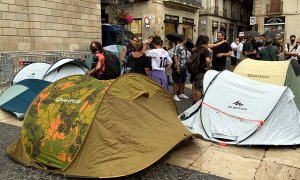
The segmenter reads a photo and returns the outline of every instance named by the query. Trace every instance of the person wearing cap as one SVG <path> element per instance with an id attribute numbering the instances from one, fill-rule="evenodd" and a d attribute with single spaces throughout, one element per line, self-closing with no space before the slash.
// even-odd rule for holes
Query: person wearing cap
<path id="1" fill-rule="evenodd" d="M 277 60 L 277 56 L 280 52 L 277 46 L 273 46 L 272 43 L 273 41 L 271 37 L 269 37 L 265 39 L 265 48 L 261 49 L 258 53 L 258 57 L 262 60 L 267 61 L 275 61 Z"/>

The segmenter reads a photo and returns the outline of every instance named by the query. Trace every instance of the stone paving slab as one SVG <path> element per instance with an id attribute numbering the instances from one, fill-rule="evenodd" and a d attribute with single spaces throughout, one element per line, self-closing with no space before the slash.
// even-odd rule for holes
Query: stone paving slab
<path id="1" fill-rule="evenodd" d="M 232 145 L 222 146 L 219 145 L 214 143 L 211 149 L 222 152 L 234 155 L 237 155 L 245 158 L 249 158 L 258 160 L 262 160 L 264 156 L 266 148 L 264 147 L 249 147 Z"/>
<path id="2" fill-rule="evenodd" d="M 190 167 L 191 169 L 211 174 L 226 178 L 233 179 L 253 179 L 256 172 L 260 164 L 260 160 L 255 159 L 247 158 L 237 155 L 231 153 L 223 152 L 218 150 L 214 147 L 209 147 Z"/>
<path id="3" fill-rule="evenodd" d="M 258 180 L 264 180 L 268 179 L 277 180 L 293 180 L 300 179 L 300 169 L 288 166 L 275 163 L 271 162 L 262 161 L 262 162 L 255 176 L 255 179 Z"/>
<path id="4" fill-rule="evenodd" d="M 278 147 L 276 148 L 271 148 L 268 150 L 266 152 L 265 158 L 262 160 L 269 162 L 273 162 L 279 164 L 281 164 L 298 168 L 300 168 L 300 148 L 294 149 L 291 147 Z"/>
<path id="5" fill-rule="evenodd" d="M 22 121 L 18 120 L 13 114 L 5 111 L 1 109 L 0 110 L 0 122 L 13 125 L 21 127 L 22 125 Z"/>
<path id="6" fill-rule="evenodd" d="M 197 158 L 203 154 L 211 145 L 212 147 L 212 142 L 205 141 L 198 139 L 196 139 L 194 140 L 182 147 L 178 149 L 171 153 L 169 158 L 166 161 L 166 163 L 173 164 L 182 167 L 187 168 L 193 164 Z"/>

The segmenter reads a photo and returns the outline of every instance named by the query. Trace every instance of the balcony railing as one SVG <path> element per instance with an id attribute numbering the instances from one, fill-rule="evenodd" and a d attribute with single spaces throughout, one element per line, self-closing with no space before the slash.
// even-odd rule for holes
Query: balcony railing
<path id="1" fill-rule="evenodd" d="M 231 17 L 232 19 L 236 19 L 236 15 L 234 11 L 231 12 Z"/>
<path id="2" fill-rule="evenodd" d="M 219 7 L 217 6 L 215 6 L 214 13 L 215 15 L 219 15 Z"/>
<path id="3" fill-rule="evenodd" d="M 223 9 L 223 15 L 226 19 L 227 17 L 227 13 L 228 13 L 227 9 Z"/>
<path id="4" fill-rule="evenodd" d="M 192 13 L 196 12 L 200 7 L 201 9 L 201 3 L 197 1 L 193 0 L 163 0 L 163 3 L 165 7 L 168 7 L 173 9 L 177 9 L 183 11 L 192 12 Z"/>

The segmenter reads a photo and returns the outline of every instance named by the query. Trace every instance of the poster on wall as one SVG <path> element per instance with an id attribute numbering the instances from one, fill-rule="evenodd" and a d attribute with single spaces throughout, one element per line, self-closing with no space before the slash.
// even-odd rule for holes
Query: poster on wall
<path id="1" fill-rule="evenodd" d="M 134 19 L 132 23 L 131 23 L 129 27 L 131 32 L 136 35 L 139 37 L 137 38 L 141 38 L 142 36 L 142 19 Z"/>

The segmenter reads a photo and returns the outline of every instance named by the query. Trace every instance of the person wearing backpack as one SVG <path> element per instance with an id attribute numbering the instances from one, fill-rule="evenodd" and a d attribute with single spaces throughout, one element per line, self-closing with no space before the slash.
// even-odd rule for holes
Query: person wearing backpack
<path id="1" fill-rule="evenodd" d="M 280 52 L 277 46 L 273 46 L 272 43 L 273 42 L 272 38 L 268 37 L 267 39 L 266 37 L 265 44 L 265 48 L 264 48 L 259 51 L 257 57 L 258 55 L 259 59 L 266 61 L 276 61 L 277 59 L 277 57 Z"/>
<path id="2" fill-rule="evenodd" d="M 290 38 L 290 42 L 292 43 L 287 43 L 285 46 L 285 52 L 284 50 L 285 60 L 297 60 L 297 56 L 300 52 L 300 48 L 295 41 L 296 40 L 296 36 L 295 35 L 291 35 Z"/>
<path id="3" fill-rule="evenodd" d="M 87 72 L 86 71 L 86 75 L 88 75 L 96 77 L 98 79 L 104 79 L 103 73 L 105 68 L 105 60 L 104 51 L 103 47 L 100 42 L 96 41 L 93 41 L 90 45 L 90 50 L 94 58 L 92 60 L 94 61 L 91 64 L 91 70 Z M 100 70 L 102 67 L 103 71 L 100 71 Z"/>
<path id="4" fill-rule="evenodd" d="M 208 48 L 208 44 L 209 40 L 208 36 L 202 35 L 201 34 L 198 38 L 197 42 L 200 42 L 195 44 L 197 44 L 197 45 L 191 56 L 192 60 L 191 64 L 187 66 L 188 70 L 191 74 L 192 77 L 193 75 L 192 95 L 192 96 L 194 103 L 199 101 L 202 97 L 203 93 L 203 82 L 204 74 L 205 74 L 207 70 L 211 69 L 211 60 L 210 53 Z"/>
<path id="5" fill-rule="evenodd" d="M 113 53 L 108 51 L 104 51 L 104 50 L 100 42 L 94 41 L 90 44 L 90 49 L 92 53 L 95 57 L 93 60 L 92 66 L 90 71 L 86 72 L 86 74 L 94 77 L 100 80 L 104 80 L 115 79 L 120 76 L 121 72 L 120 63 L 119 58 Z"/>

